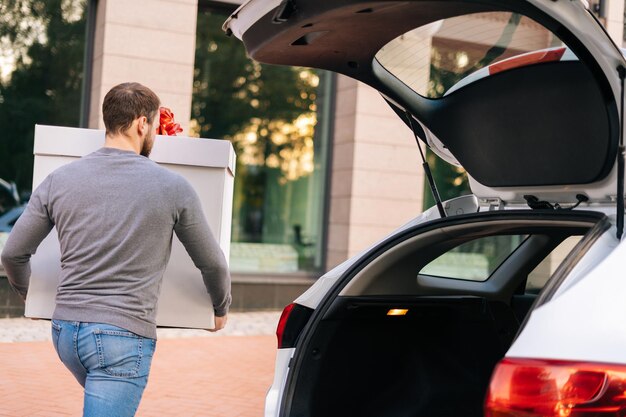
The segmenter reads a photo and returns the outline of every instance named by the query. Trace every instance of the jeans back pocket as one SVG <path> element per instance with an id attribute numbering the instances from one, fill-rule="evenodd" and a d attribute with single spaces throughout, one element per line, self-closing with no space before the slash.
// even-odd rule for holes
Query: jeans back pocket
<path id="1" fill-rule="evenodd" d="M 143 370 L 147 367 L 141 367 L 144 356 L 144 349 L 149 348 L 144 342 L 148 340 L 131 332 L 119 330 L 95 329 L 94 331 L 100 368 L 107 373 L 113 376 L 122 377 L 139 377 L 146 376 L 149 370 Z"/>

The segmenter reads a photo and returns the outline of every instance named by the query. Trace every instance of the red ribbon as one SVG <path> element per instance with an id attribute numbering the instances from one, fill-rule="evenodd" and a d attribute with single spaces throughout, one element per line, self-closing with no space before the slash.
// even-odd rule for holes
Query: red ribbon
<path id="1" fill-rule="evenodd" d="M 156 133 L 160 135 L 175 136 L 183 131 L 179 124 L 174 122 L 174 115 L 169 108 L 164 107 L 160 107 L 160 124 Z"/>

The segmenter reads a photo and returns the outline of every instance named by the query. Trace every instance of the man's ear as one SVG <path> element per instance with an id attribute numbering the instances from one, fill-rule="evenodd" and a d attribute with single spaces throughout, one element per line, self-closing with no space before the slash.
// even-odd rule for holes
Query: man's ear
<path id="1" fill-rule="evenodd" d="M 137 132 L 141 135 L 145 134 L 145 132 L 148 128 L 148 121 L 146 116 L 141 116 L 138 120 L 137 127 L 139 132 Z"/>

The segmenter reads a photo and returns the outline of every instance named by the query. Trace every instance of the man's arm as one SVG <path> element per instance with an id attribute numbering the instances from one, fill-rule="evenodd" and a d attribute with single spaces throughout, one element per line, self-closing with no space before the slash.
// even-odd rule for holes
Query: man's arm
<path id="1" fill-rule="evenodd" d="M 1 255 L 1 262 L 8 277 L 9 283 L 25 301 L 31 273 L 30 264 L 30 258 L 36 251 L 38 246 L 49 233 L 54 224 L 49 215 L 48 200 L 49 189 L 51 180 L 50 175 L 33 193 L 25 210 L 13 227 Z"/>
<path id="2" fill-rule="evenodd" d="M 200 199 L 186 179 L 179 189 L 178 219 L 174 227 L 176 234 L 196 266 L 201 272 L 205 286 L 212 299 L 216 316 L 221 317 L 226 316 L 231 302 L 231 281 L 227 263 L 224 255 L 218 243 L 212 234 L 202 210 Z"/>

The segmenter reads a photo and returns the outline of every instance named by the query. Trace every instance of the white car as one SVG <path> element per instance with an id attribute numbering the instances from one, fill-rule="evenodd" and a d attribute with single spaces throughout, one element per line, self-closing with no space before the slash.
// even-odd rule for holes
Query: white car
<path id="1" fill-rule="evenodd" d="M 251 57 L 265 63 L 315 67 L 348 75 L 377 89 L 420 140 L 443 159 L 466 169 L 473 194 L 436 205 L 365 251 L 325 274 L 305 293 L 286 307 L 279 324 L 275 377 L 266 399 L 265 417 L 306 416 L 443 416 L 533 417 L 538 416 L 624 416 L 626 405 L 626 245 L 620 245 L 624 218 L 623 81 L 626 63 L 622 54 L 581 0 L 460 0 L 454 1 L 252 0 L 240 7 L 224 25 L 225 31 L 242 39 Z"/>

